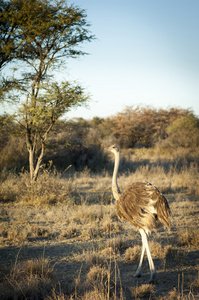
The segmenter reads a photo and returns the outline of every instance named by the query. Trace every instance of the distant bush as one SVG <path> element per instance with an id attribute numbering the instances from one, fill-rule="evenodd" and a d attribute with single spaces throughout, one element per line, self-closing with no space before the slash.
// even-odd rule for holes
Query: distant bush
<path id="1" fill-rule="evenodd" d="M 163 148 L 186 147 L 199 147 L 199 127 L 197 118 L 188 110 L 172 108 L 168 110 L 161 109 L 157 110 L 153 108 L 138 106 L 136 107 L 128 107 L 123 111 L 112 117 L 104 118 L 95 117 L 91 120 L 86 120 L 82 118 L 73 119 L 66 122 L 62 121 L 57 122 L 50 133 L 45 146 L 45 151 L 43 161 L 45 165 L 52 160 L 54 166 L 60 170 L 64 170 L 71 164 L 74 171 L 82 171 L 85 167 L 94 172 L 103 170 L 108 161 L 107 153 L 102 149 L 116 142 L 122 149 L 135 148 L 147 148 L 155 146 Z M 0 170 L 15 170 L 18 172 L 23 168 L 28 169 L 28 153 L 25 138 L 20 134 L 21 126 L 6 117 L 1 117 L 0 120 Z M 38 151 L 40 150 L 38 145 Z"/>
<path id="2" fill-rule="evenodd" d="M 24 167 L 28 167 L 28 154 L 25 141 L 23 138 L 15 136 L 8 136 L 7 141 L 6 140 L 2 146 L 2 148 L 0 158 L 0 170 L 3 170 L 4 168 L 8 170 L 14 170 L 18 172 Z"/>
<path id="3" fill-rule="evenodd" d="M 172 108 L 168 110 L 159 109 L 159 110 L 147 107 L 138 106 L 136 107 L 128 107 L 123 111 L 114 116 L 112 120 L 114 124 L 113 134 L 117 139 L 119 145 L 123 148 L 130 148 L 134 147 L 138 144 L 147 147 L 153 146 L 159 139 L 163 139 L 167 137 L 166 129 L 173 121 L 187 114 L 187 111 L 182 109 Z"/>
<path id="4" fill-rule="evenodd" d="M 21 128 L 19 124 L 15 122 L 14 122 L 12 117 L 7 115 L 2 115 L 4 116 L 0 116 L 0 171 L 5 170 L 14 170 L 18 172 L 19 171 L 23 168 L 27 166 L 28 166 L 28 155 L 25 138 L 21 134 Z"/>
<path id="5" fill-rule="evenodd" d="M 105 165 L 108 161 L 108 157 L 106 153 L 99 147 L 94 144 L 89 144 L 91 145 L 86 146 L 83 141 L 79 140 L 80 141 L 75 141 L 69 146 L 63 146 L 59 147 L 55 150 L 47 153 L 44 159 L 46 163 L 50 160 L 52 160 L 54 165 L 60 170 L 66 169 L 70 164 L 73 170 L 77 171 L 81 171 L 87 168 L 94 172 L 98 172 L 103 170 Z"/>
<path id="6" fill-rule="evenodd" d="M 168 147 L 198 147 L 199 145 L 199 121 L 193 114 L 189 114 L 187 115 L 177 119 L 171 124 L 167 127 L 168 138 L 166 139 L 164 144 Z"/>

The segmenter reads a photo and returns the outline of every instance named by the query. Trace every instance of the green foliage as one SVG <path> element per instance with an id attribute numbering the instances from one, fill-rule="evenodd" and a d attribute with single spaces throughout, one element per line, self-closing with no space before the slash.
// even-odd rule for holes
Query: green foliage
<path id="1" fill-rule="evenodd" d="M 21 0 L 11 0 L 8 2 L 0 1 L 0 15 L 5 26 L 0 26 L 0 34 L 3 39 L 1 48 L 2 58 L 0 68 L 9 62 L 13 59 L 24 62 L 22 68 L 18 68 L 17 78 L 11 78 L 1 81 L 0 95 L 1 99 L 8 100 L 10 97 L 16 100 L 16 92 L 14 97 L 12 93 L 13 89 L 21 91 L 18 94 L 21 105 L 17 116 L 17 120 L 21 125 L 24 130 L 29 157 L 30 176 L 32 180 L 36 180 L 44 154 L 46 140 L 48 135 L 58 118 L 73 107 L 82 105 L 90 99 L 84 92 L 83 88 L 77 85 L 73 85 L 67 81 L 59 83 L 52 80 L 53 78 L 52 72 L 61 64 L 63 65 L 63 59 L 67 57 L 76 57 L 87 54 L 78 48 L 84 41 L 91 41 L 94 37 L 90 33 L 88 29 L 90 24 L 86 21 L 86 15 L 85 11 L 73 5 L 68 5 L 67 1 L 59 0 L 54 1 L 46 0 L 35 0 L 31 1 Z"/>
<path id="2" fill-rule="evenodd" d="M 199 121 L 195 118 L 193 114 L 189 114 L 178 119 L 173 122 L 173 123 L 168 126 L 167 130 L 168 134 L 170 134 L 183 130 L 187 130 L 191 132 L 196 130 L 199 129 Z"/>
<path id="3" fill-rule="evenodd" d="M 0 69 L 4 67 L 5 64 L 9 62 L 15 58 L 15 51 L 16 53 L 18 46 L 17 48 L 18 43 L 17 41 L 12 34 L 16 29 L 17 25 L 14 20 L 14 15 L 11 19 L 10 16 L 10 10 L 13 9 L 12 6 L 12 2 L 0 0 L 0 21 L 1 19 L 0 26 L 0 37 L 1 41 L 0 46 Z"/>
<path id="4" fill-rule="evenodd" d="M 41 133 L 45 133 L 47 129 L 50 125 L 55 123 L 63 114 L 74 107 L 80 106 L 84 104 L 88 100 L 88 96 L 84 94 L 84 89 L 79 86 L 74 86 L 68 82 L 61 82 L 59 85 L 57 82 L 53 82 L 52 85 L 45 85 L 40 89 L 40 93 L 36 99 L 31 97 L 27 99 L 26 104 L 25 102 L 22 109 L 20 109 L 19 114 L 20 119 L 29 126 L 31 126 L 33 132 L 39 131 Z M 34 100 L 36 105 L 31 104 Z"/>
<path id="5" fill-rule="evenodd" d="M 199 145 L 199 120 L 191 113 L 175 120 L 172 124 L 170 124 L 167 129 L 168 137 L 166 144 L 171 147 L 179 147 L 177 146 L 186 147 L 198 147 Z"/>
<path id="6" fill-rule="evenodd" d="M 0 135 L 4 135 L 7 131 L 8 133 L 8 128 L 13 127 L 13 125 L 14 117 L 10 115 L 6 114 L 2 115 L 0 117 Z"/>
<path id="7" fill-rule="evenodd" d="M 61 0 L 52 1 L 48 0 L 35 0 L 31 1 L 21 0 L 14 0 L 6 1 L 0 0 L 0 17 L 1 21 L 0 28 L 1 45 L 0 52 L 0 68 L 13 59 L 20 59 L 32 66 L 37 65 L 42 57 L 44 63 L 43 67 L 46 68 L 45 62 L 48 62 L 48 67 L 53 65 L 56 60 L 64 56 L 77 56 L 84 53 L 75 47 L 86 40 L 90 41 L 93 37 L 88 30 L 89 25 L 86 20 L 86 15 L 84 10 L 72 5 L 68 6 L 65 1 Z"/>

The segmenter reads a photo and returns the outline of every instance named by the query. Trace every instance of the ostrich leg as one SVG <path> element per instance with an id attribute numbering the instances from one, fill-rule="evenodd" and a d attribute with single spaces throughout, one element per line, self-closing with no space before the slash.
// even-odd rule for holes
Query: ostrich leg
<path id="1" fill-rule="evenodd" d="M 134 277 L 140 277 L 141 275 L 141 271 L 143 259 L 146 247 L 144 239 L 142 234 L 142 230 L 140 230 L 140 232 L 142 239 L 142 250 L 139 264 L 137 269 L 134 275 Z"/>
<path id="2" fill-rule="evenodd" d="M 148 243 L 147 236 L 146 232 L 144 230 L 140 230 L 141 236 L 142 234 L 143 243 L 145 246 L 146 251 L 148 259 L 150 271 L 151 275 L 149 280 L 149 284 L 150 283 L 154 282 L 154 280 L 156 276 L 156 272 L 152 257 L 150 251 Z"/>

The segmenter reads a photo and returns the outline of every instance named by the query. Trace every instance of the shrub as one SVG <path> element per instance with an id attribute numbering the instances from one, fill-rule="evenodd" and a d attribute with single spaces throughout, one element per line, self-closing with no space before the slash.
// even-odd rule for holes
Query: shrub
<path id="1" fill-rule="evenodd" d="M 199 145 L 199 121 L 195 118 L 193 114 L 187 114 L 187 115 L 177 119 L 170 125 L 169 125 L 167 129 L 168 137 L 165 144 L 168 146 L 173 147 L 198 147 Z"/>
<path id="2" fill-rule="evenodd" d="M 186 115 L 187 111 L 182 109 L 178 109 L 172 108 L 169 110 L 165 110 L 161 109 L 157 110 L 149 107 L 136 106 L 138 107 L 128 107 L 122 112 L 117 114 L 113 119 L 114 124 L 113 131 L 114 135 L 117 137 L 120 147 L 127 148 L 136 146 L 137 143 L 142 143 L 143 146 L 148 147 L 153 145 L 159 138 L 164 139 L 166 136 L 166 127 L 170 124 L 176 119 L 182 116 Z"/>
<path id="3" fill-rule="evenodd" d="M 66 169 L 70 164 L 73 170 L 78 171 L 82 171 L 86 168 L 90 169 L 93 172 L 98 172 L 103 170 L 105 165 L 108 160 L 108 156 L 102 149 L 97 146 L 93 144 L 88 146 L 85 145 L 83 141 L 79 140 L 79 141 L 73 142 L 70 147 L 68 146 L 62 146 L 53 151 L 49 151 L 44 158 L 44 162 L 53 161 L 53 164 L 60 170 Z"/>
<path id="4" fill-rule="evenodd" d="M 7 141 L 7 142 L 4 143 L 4 147 L 1 151 L 0 160 L 0 170 L 3 170 L 4 168 L 8 170 L 12 170 L 13 169 L 18 172 L 25 166 L 26 168 L 28 165 L 28 154 L 25 141 L 23 138 L 15 136 L 10 136 Z"/>
<path id="5" fill-rule="evenodd" d="M 1 184 L 0 201 L 5 202 L 19 201 L 29 205 L 34 205 L 38 206 L 43 205 L 50 205 L 62 202 L 62 203 L 71 204 L 73 200 L 73 191 L 74 187 L 72 183 L 72 179 L 65 180 L 60 178 L 60 174 L 55 171 L 54 173 L 48 170 L 44 170 L 39 176 L 37 181 L 32 185 L 30 184 L 29 175 L 27 172 L 21 173 L 19 175 L 8 173 L 7 177 L 3 178 Z"/>

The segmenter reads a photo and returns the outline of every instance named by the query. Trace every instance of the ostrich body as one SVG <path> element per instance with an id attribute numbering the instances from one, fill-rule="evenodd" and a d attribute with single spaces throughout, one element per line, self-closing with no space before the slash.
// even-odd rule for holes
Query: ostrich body
<path id="1" fill-rule="evenodd" d="M 143 259 L 146 250 L 149 264 L 150 272 L 151 273 L 149 283 L 153 282 L 155 278 L 156 272 L 151 254 L 149 248 L 147 236 L 152 230 L 156 230 L 164 225 L 169 229 L 170 227 L 170 209 L 168 203 L 166 199 L 159 191 L 156 187 L 151 184 L 147 182 L 135 182 L 127 187 L 125 191 L 122 194 L 118 186 L 117 177 L 120 159 L 120 153 L 119 149 L 117 145 L 113 145 L 108 148 L 108 150 L 115 154 L 115 162 L 112 180 L 112 189 L 113 195 L 116 201 L 116 212 L 120 220 L 123 221 L 127 220 L 140 232 L 142 240 L 142 248 L 140 260 L 136 273 L 135 272 L 134 277 L 140 277 Z"/>

